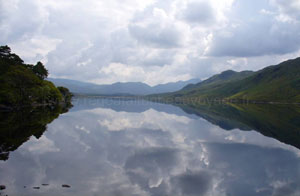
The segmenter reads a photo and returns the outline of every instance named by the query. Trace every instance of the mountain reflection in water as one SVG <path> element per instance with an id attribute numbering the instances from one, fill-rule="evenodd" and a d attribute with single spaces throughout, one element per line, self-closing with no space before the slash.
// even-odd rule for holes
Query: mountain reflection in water
<path id="1" fill-rule="evenodd" d="M 127 100 L 80 98 L 73 101 L 74 106 L 69 112 L 62 115 L 52 122 L 48 119 L 42 121 L 48 123 L 46 132 L 33 131 L 36 125 L 24 126 L 24 139 L 18 139 L 20 132 L 10 137 L 11 144 L 19 143 L 13 147 L 6 147 L 6 151 L 13 151 L 7 161 L 0 161 L 0 184 L 6 185 L 6 189 L 1 193 L 11 195 L 129 195 L 168 195 L 172 196 L 193 195 L 300 195 L 300 175 L 299 124 L 300 110 L 295 106 L 293 110 L 286 106 L 270 106 L 256 105 L 252 106 L 236 105 L 217 105 L 191 107 L 185 106 L 176 106 L 149 102 L 141 100 Z M 72 188 L 62 189 L 61 184 L 69 184 Z M 4 127 L 5 121 L 1 121 L 1 134 Z M 0 138 L 10 138 L 8 132 Z M 40 186 L 39 190 L 31 189 L 36 186 Z M 44 182 L 50 186 L 41 187 Z M 26 129 L 31 130 L 30 134 L 26 134 Z M 26 142 L 31 134 L 38 137 L 32 137 Z"/>

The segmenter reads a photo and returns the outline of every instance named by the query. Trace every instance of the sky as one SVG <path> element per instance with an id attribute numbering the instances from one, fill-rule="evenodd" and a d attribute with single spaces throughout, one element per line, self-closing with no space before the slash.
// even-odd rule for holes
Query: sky
<path id="1" fill-rule="evenodd" d="M 300 57 L 300 0 L 170 0 L 43 0 L 0 0 L 0 45 L 9 45 L 14 53 L 18 54 L 25 62 L 34 64 L 38 61 L 43 62 L 53 78 L 65 78 L 101 84 L 107 84 L 117 82 L 144 82 L 151 85 L 195 78 L 205 79 L 213 75 L 229 69 L 237 71 L 248 70 L 257 70 L 270 65 L 277 64 L 285 60 Z"/>

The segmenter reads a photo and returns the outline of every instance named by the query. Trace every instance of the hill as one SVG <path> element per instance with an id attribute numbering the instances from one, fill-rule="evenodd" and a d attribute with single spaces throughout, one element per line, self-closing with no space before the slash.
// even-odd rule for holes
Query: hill
<path id="1" fill-rule="evenodd" d="M 200 79 L 195 79 L 197 78 L 185 81 L 183 81 L 173 82 L 164 84 L 160 84 L 153 87 L 154 91 L 154 92 L 151 93 L 163 93 L 172 92 L 180 90 L 186 86 L 189 85 L 193 85 L 200 82 Z"/>
<path id="2" fill-rule="evenodd" d="M 196 84 L 191 84 L 184 87 L 183 90 L 187 90 L 199 88 L 207 85 L 218 84 L 220 84 L 224 82 L 225 81 L 227 82 L 232 81 L 236 81 L 244 78 L 249 76 L 255 72 L 251 71 L 247 71 L 237 72 L 232 70 L 228 70 L 213 76 L 203 81 Z"/>
<path id="3" fill-rule="evenodd" d="M 111 84 L 103 85 L 98 85 L 96 84 L 67 79 L 49 78 L 48 80 L 52 82 L 57 86 L 65 86 L 70 89 L 71 92 L 79 94 L 84 94 L 107 95 L 147 95 L 157 93 L 173 92 L 181 89 L 188 84 L 192 83 L 196 83 L 200 81 L 199 79 L 193 79 L 186 81 L 180 81 L 171 83 L 161 84 L 152 87 L 144 83 L 138 82 L 133 82 L 119 83 L 121 82 Z"/>
<path id="4" fill-rule="evenodd" d="M 187 86 L 181 90 L 176 92 L 162 95 L 163 97 L 168 98 L 186 99 L 195 98 L 203 100 L 211 99 L 240 101 L 261 102 L 271 102 L 300 103 L 300 58 L 289 60 L 276 65 L 270 66 L 256 72 L 245 71 L 243 72 L 226 71 L 214 76 L 195 85 L 191 85 Z"/>

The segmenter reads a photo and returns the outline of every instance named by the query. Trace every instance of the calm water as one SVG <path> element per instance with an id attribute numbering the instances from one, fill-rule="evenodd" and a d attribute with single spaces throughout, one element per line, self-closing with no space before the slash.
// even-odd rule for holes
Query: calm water
<path id="1" fill-rule="evenodd" d="M 219 196 L 224 195 L 263 196 L 270 195 L 279 196 L 300 195 L 300 123 L 299 110 L 285 107 L 274 108 L 270 107 L 261 109 L 256 106 L 249 109 L 227 106 L 214 106 L 194 108 L 176 106 L 132 100 L 86 99 L 74 99 L 74 106 L 69 112 L 62 114 L 57 118 L 58 114 L 54 115 L 41 113 L 16 115 L 12 117 L 2 115 L 1 136 L 0 184 L 5 185 L 7 189 L 1 191 L 1 195 L 58 195 L 87 196 L 91 195 L 111 196 L 156 195 L 160 196 L 203 195 Z M 62 184 L 70 185 L 70 188 L 63 188 Z M 37 126 L 36 121 L 40 122 Z M 285 110 L 289 111 L 288 115 Z"/>

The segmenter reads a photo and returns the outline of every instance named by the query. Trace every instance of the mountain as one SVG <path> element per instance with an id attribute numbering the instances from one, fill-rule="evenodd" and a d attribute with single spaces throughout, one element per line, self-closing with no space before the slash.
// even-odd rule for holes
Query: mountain
<path id="1" fill-rule="evenodd" d="M 245 100 L 253 102 L 277 102 L 300 103 L 300 57 L 295 59 L 286 61 L 276 65 L 270 66 L 256 72 L 245 71 L 243 72 L 226 71 L 194 85 L 188 85 L 179 91 L 162 95 L 162 97 L 186 99 L 190 98 L 205 99 L 216 99 L 240 101 Z"/>
<path id="2" fill-rule="evenodd" d="M 228 70 L 213 76 L 203 81 L 196 84 L 190 84 L 184 87 L 183 90 L 193 89 L 201 87 L 208 85 L 216 84 L 220 84 L 224 82 L 232 81 L 236 81 L 244 78 L 249 76 L 255 72 L 251 71 L 247 71 L 237 72 L 232 70 Z"/>
<path id="3" fill-rule="evenodd" d="M 198 79 L 190 79 L 192 80 L 185 81 L 181 81 L 168 83 L 164 84 L 160 84 L 153 87 L 155 93 L 161 93 L 172 92 L 180 90 L 184 87 L 188 85 L 192 85 L 197 83 L 201 81 Z"/>
<path id="4" fill-rule="evenodd" d="M 49 78 L 48 80 L 52 82 L 57 86 L 65 86 L 70 89 L 71 92 L 80 94 L 84 94 L 107 95 L 147 95 L 151 94 L 160 93 L 172 92 L 177 91 L 181 89 L 185 86 L 191 83 L 196 83 L 200 81 L 199 79 L 193 79 L 186 81 L 180 81 L 176 82 L 157 85 L 152 87 L 144 83 L 138 82 L 133 82 L 119 83 L 121 82 L 105 85 L 99 85 L 91 83 L 83 82 L 74 80 L 64 79 Z"/>

